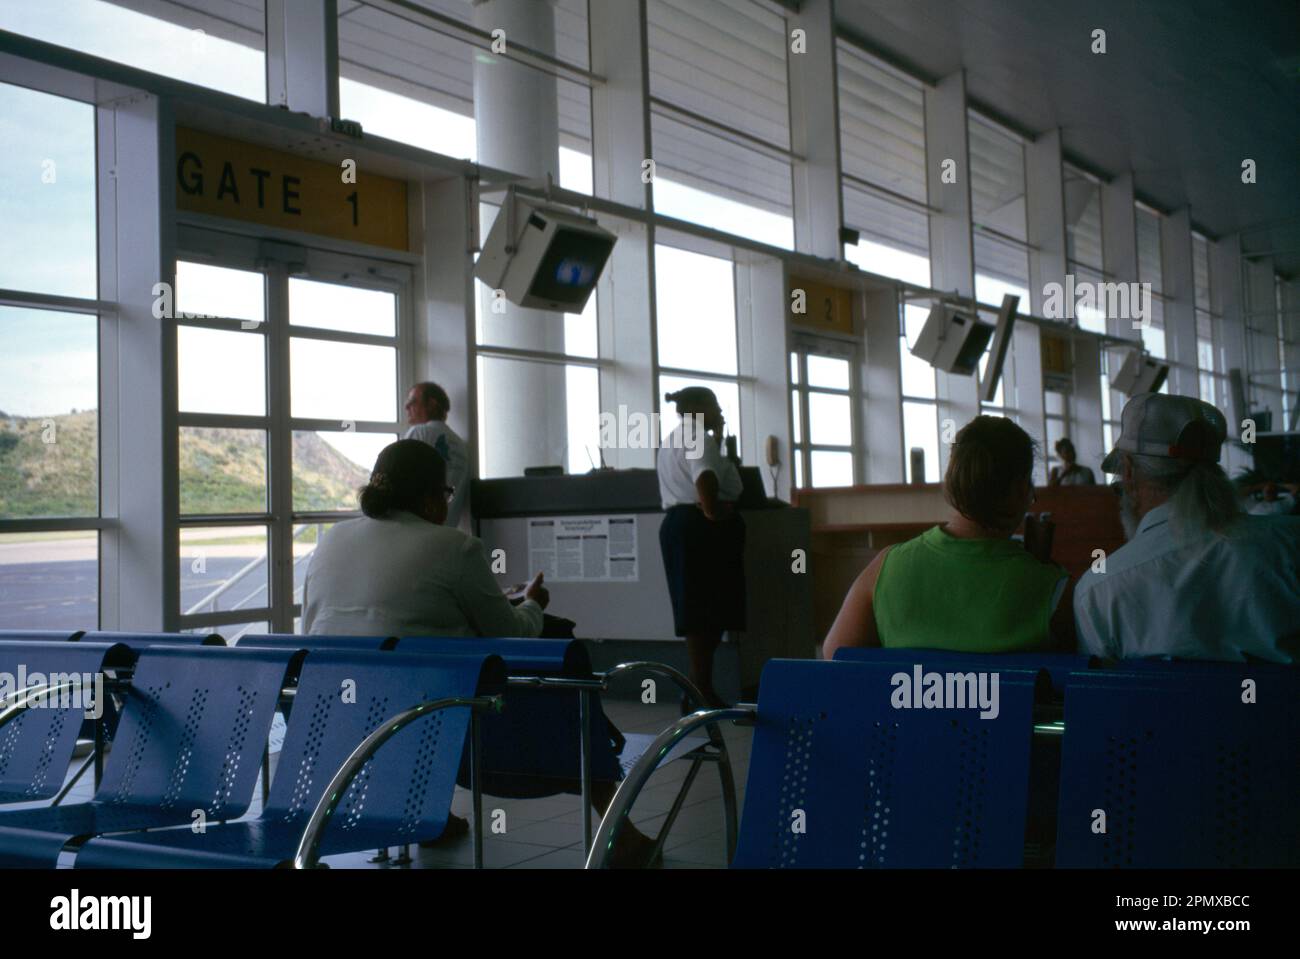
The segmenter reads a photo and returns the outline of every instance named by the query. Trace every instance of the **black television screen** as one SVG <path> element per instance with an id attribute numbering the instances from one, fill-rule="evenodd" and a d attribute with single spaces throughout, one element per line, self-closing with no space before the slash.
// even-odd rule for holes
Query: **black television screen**
<path id="1" fill-rule="evenodd" d="M 535 274 L 529 289 L 530 296 L 557 303 L 579 307 L 584 304 L 601 272 L 613 246 L 607 238 L 561 227 L 556 232 Z"/>

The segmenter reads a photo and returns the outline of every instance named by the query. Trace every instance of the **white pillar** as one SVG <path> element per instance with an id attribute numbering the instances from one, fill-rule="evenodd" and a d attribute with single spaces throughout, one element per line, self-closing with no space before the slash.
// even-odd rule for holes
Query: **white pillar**
<path id="1" fill-rule="evenodd" d="M 312 116 L 335 118 L 339 117 L 338 24 L 338 0 L 266 0 L 266 71 L 268 103 Z"/>
<path id="2" fill-rule="evenodd" d="M 526 466 L 565 464 L 567 451 L 567 411 L 565 369 L 563 365 L 483 359 L 480 380 L 481 461 L 488 476 L 521 475 Z M 474 57 L 474 102 L 479 163 L 533 179 L 559 176 L 558 108 L 555 77 L 479 49 Z M 509 303 L 501 314 L 492 311 L 491 291 L 485 291 L 480 306 L 484 344 L 553 352 L 564 351 L 564 314 L 521 308 Z M 474 7 L 474 25 L 487 32 L 504 29 L 507 46 L 513 41 L 542 53 L 553 54 L 555 46 L 554 10 L 550 0 L 478 0 Z"/>
<path id="3" fill-rule="evenodd" d="M 787 53 L 789 80 L 791 149 L 800 159 L 793 162 L 795 250 L 816 256 L 836 260 L 843 258 L 840 237 L 842 214 L 836 56 L 833 0 L 804 0 L 797 13 L 787 16 L 787 46 L 793 29 L 803 30 L 806 49 Z"/>
<path id="4" fill-rule="evenodd" d="M 964 73 L 959 70 L 925 91 L 928 200 L 933 211 L 930 216 L 931 282 L 934 288 L 964 297 L 974 297 L 972 214 L 967 113 Z M 936 389 L 939 422 L 951 418 L 958 429 L 980 412 L 977 376 L 963 376 L 936 372 Z M 941 442 L 939 448 L 939 475 L 943 474 L 948 463 L 949 446 Z M 945 182 L 945 170 L 951 168 L 955 174 L 955 182 Z"/>

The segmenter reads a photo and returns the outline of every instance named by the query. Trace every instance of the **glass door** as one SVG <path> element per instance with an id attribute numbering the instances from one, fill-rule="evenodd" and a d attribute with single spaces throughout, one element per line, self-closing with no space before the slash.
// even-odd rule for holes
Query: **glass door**
<path id="1" fill-rule="evenodd" d="M 367 480 L 377 453 L 399 435 L 400 389 L 410 381 L 405 310 L 410 271 L 404 265 L 229 239 L 178 261 L 176 291 L 178 475 L 177 538 L 180 568 L 179 629 L 221 632 L 230 642 L 247 633 L 295 631 L 307 563 L 322 533 L 337 521 L 359 514 L 355 491 Z"/>
<path id="2" fill-rule="evenodd" d="M 851 343 L 801 336 L 796 338 L 794 351 L 790 353 L 794 484 L 796 488 L 852 486 L 859 481 L 856 404 L 858 371 L 856 347 Z"/>

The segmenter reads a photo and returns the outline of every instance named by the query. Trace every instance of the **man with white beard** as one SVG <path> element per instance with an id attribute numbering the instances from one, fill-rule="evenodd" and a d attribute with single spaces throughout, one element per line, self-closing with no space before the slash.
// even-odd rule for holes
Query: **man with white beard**
<path id="1" fill-rule="evenodd" d="M 1245 516 L 1234 488 L 1218 464 L 1226 434 L 1226 419 L 1217 408 L 1193 398 L 1149 393 L 1133 397 L 1123 409 L 1121 435 L 1100 468 L 1120 476 L 1122 495 L 1120 509 L 1128 543 L 1104 559 L 1104 571 L 1088 570 L 1075 588 L 1074 607 L 1081 652 L 1118 659 L 1166 655 L 1183 658 L 1240 661 L 1251 658 L 1294 664 L 1300 656 L 1300 517 Z"/>

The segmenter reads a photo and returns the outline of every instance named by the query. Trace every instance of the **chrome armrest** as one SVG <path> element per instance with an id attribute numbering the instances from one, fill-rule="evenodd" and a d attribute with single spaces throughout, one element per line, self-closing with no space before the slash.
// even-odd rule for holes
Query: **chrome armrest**
<path id="1" fill-rule="evenodd" d="M 385 743 L 410 723 L 422 717 L 446 708 L 466 706 L 472 709 L 500 712 L 503 705 L 502 697 L 498 695 L 489 697 L 447 698 L 425 702 L 405 710 L 370 733 L 354 750 L 331 779 L 305 827 L 292 862 L 293 869 L 307 869 L 316 867 L 319 857 L 318 851 L 324 829 L 337 806 L 362 768 Z"/>
<path id="2" fill-rule="evenodd" d="M 721 739 L 715 727 L 721 722 L 729 720 L 752 720 L 755 715 L 754 708 L 732 708 L 698 711 L 676 721 L 658 736 L 621 782 L 600 824 L 586 864 L 587 869 L 606 868 L 618 834 L 642 788 L 646 782 L 679 741 L 697 729 L 704 727 Z"/>

